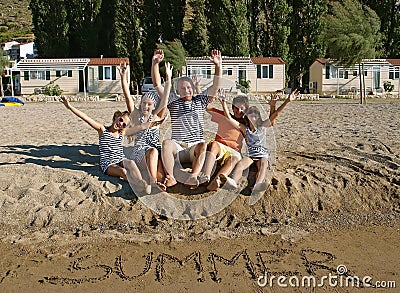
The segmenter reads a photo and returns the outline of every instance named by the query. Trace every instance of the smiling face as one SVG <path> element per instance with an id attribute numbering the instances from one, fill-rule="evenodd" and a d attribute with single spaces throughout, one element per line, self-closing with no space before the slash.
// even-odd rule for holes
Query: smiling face
<path id="1" fill-rule="evenodd" d="M 141 111 L 143 114 L 147 114 L 152 112 L 155 108 L 154 101 L 150 98 L 143 98 L 141 102 L 140 108 L 141 106 Z"/>
<path id="2" fill-rule="evenodd" d="M 178 83 L 178 93 L 181 99 L 185 101 L 191 101 L 193 96 L 193 90 L 192 83 L 188 80 L 184 79 L 180 79 Z"/>
<path id="3" fill-rule="evenodd" d="M 256 107 L 253 106 L 248 109 L 247 114 L 246 114 L 250 122 L 257 128 L 261 121 L 261 115 L 259 111 Z"/>
<path id="4" fill-rule="evenodd" d="M 120 131 L 126 128 L 130 121 L 130 119 L 128 115 L 122 115 L 120 116 L 119 116 L 114 119 L 113 126 L 116 130 L 120 130 Z"/>
<path id="5" fill-rule="evenodd" d="M 233 113 L 234 117 L 237 118 L 243 118 L 246 112 L 246 105 L 243 103 L 235 103 L 232 105 Z"/>

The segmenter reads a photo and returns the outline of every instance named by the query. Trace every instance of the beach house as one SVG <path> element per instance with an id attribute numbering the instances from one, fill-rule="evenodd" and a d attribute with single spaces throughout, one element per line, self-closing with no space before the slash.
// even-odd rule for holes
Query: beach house
<path id="1" fill-rule="evenodd" d="M 318 58 L 310 65 L 310 80 L 309 87 L 311 93 L 316 93 L 323 96 L 332 96 L 352 94 L 356 94 L 360 91 L 359 64 L 355 64 L 352 68 L 345 68 L 339 65 L 333 60 L 322 58 Z M 384 93 L 384 84 L 389 83 L 394 86 L 393 92 L 398 94 L 400 86 L 400 79 L 399 75 L 400 69 L 400 59 L 366 59 L 362 61 L 362 66 L 364 73 L 364 77 L 367 94 L 371 94 L 378 95 Z"/>
<path id="2" fill-rule="evenodd" d="M 283 59 L 279 57 L 231 57 L 223 56 L 223 79 L 221 87 L 235 93 L 248 91 L 252 94 L 259 94 L 275 92 L 276 90 L 285 88 L 285 63 Z M 207 57 L 187 57 L 186 64 L 182 69 L 182 75 L 192 76 L 197 75 L 200 79 L 200 85 L 202 89 L 212 84 L 214 67 Z"/>
<path id="3" fill-rule="evenodd" d="M 22 59 L 12 68 L 15 79 L 20 84 L 14 84 L 15 88 L 20 88 L 20 95 L 29 95 L 43 92 L 44 87 L 51 83 L 57 84 L 63 90 L 63 94 L 93 93 L 94 94 L 122 93 L 120 77 L 116 67 L 122 62 L 129 64 L 129 58 L 101 58 L 71 58 L 49 59 Z M 130 79 L 128 69 L 127 74 L 128 84 Z"/>

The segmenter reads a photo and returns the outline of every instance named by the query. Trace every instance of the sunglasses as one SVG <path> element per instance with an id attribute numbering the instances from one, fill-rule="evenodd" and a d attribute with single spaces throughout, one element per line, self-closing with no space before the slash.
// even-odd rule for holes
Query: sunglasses
<path id="1" fill-rule="evenodd" d="M 256 110 L 250 110 L 246 113 L 249 114 L 247 115 L 255 113 L 256 114 L 260 115 L 260 113 Z"/>
<path id="2" fill-rule="evenodd" d="M 124 121 L 122 117 L 119 117 L 118 121 L 122 123 L 122 125 L 121 123 L 122 128 L 126 128 L 127 126 L 127 125 Z"/>

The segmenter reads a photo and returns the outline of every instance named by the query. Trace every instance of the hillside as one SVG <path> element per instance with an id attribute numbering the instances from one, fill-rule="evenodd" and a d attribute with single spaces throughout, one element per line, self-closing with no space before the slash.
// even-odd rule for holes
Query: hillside
<path id="1" fill-rule="evenodd" d="M 18 39 L 20 38 L 25 39 L 33 39 L 32 30 L 33 29 L 31 13 L 28 8 L 29 0 L 0 0 L 0 42 L 8 41 Z"/>

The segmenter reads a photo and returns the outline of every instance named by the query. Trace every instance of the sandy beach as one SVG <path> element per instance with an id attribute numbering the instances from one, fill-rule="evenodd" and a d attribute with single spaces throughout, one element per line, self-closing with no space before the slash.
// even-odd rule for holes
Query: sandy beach
<path id="1" fill-rule="evenodd" d="M 19 292 L 27 290 L 38 292 L 70 291 L 91 292 L 161 291 L 166 292 L 355 292 L 363 290 L 342 285 L 330 286 L 327 281 L 317 289 L 304 286 L 290 287 L 288 280 L 312 275 L 319 280 L 327 275 L 371 277 L 367 285 L 391 287 L 396 282 L 397 289 L 388 287 L 384 292 L 398 292 L 400 285 L 400 143 L 400 100 L 373 100 L 362 106 L 355 100 L 322 99 L 318 101 L 293 101 L 279 118 L 274 128 L 276 144 L 276 163 L 269 188 L 255 204 L 249 204 L 250 197 L 243 191 L 230 205 L 219 212 L 194 220 L 178 220 L 155 213 L 136 197 L 128 183 L 102 174 L 98 165 L 98 137 L 96 132 L 66 109 L 61 103 L 27 103 L 22 107 L 3 107 L 0 111 L 1 134 L 0 139 L 0 292 Z M 99 122 L 109 123 L 115 110 L 125 110 L 125 102 L 98 101 L 73 104 Z M 211 196 L 204 188 L 188 196 L 183 189 L 172 190 L 177 197 L 196 198 Z M 257 284 L 265 279 L 265 272 L 276 277 L 272 286 Z M 277 285 L 277 276 L 285 276 L 287 288 Z M 341 264 L 346 271 L 336 271 Z"/>

